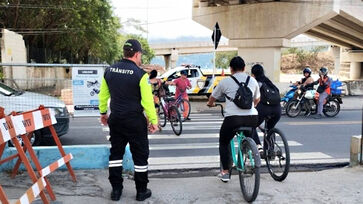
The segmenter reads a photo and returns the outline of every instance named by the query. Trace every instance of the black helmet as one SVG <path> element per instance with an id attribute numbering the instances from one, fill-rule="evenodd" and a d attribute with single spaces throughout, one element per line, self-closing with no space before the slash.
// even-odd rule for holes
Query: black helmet
<path id="1" fill-rule="evenodd" d="M 309 73 L 309 77 L 310 76 L 312 71 L 311 70 L 309 67 L 307 67 L 303 70 L 303 74 L 308 73 Z"/>
<path id="2" fill-rule="evenodd" d="M 328 73 L 328 68 L 322 67 L 321 67 L 319 71 L 319 75 L 321 75 L 326 76 Z"/>

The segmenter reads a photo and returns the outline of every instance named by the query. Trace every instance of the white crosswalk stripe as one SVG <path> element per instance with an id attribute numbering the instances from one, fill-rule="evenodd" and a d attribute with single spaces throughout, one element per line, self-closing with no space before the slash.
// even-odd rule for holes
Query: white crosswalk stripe
<path id="1" fill-rule="evenodd" d="M 180 136 L 176 136 L 173 132 L 169 123 L 158 133 L 149 135 L 150 152 L 149 165 L 149 170 L 176 169 L 182 169 L 187 168 L 189 169 L 200 168 L 219 167 L 219 157 L 218 150 L 219 144 L 218 140 L 220 127 L 224 119 L 218 115 L 206 113 L 191 114 L 191 121 L 183 122 L 183 132 Z M 321 152 L 291 152 L 290 155 L 292 164 L 340 162 L 341 161 Z M 288 142 L 290 149 L 303 146 L 303 144 L 297 141 L 288 140 Z M 259 132 L 259 136 L 261 141 L 263 140 L 263 133 Z M 109 131 L 107 127 L 103 127 L 103 131 Z M 106 139 L 110 139 L 108 135 Z"/>

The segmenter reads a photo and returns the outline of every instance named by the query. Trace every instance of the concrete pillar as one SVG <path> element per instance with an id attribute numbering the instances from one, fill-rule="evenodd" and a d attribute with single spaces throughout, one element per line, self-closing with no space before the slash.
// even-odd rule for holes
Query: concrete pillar
<path id="1" fill-rule="evenodd" d="M 171 64 L 171 68 L 175 68 L 177 64 L 178 56 L 178 50 L 174 49 L 172 49 L 171 54 L 171 60 L 170 58 Z"/>
<path id="2" fill-rule="evenodd" d="M 354 80 L 356 79 L 360 79 L 361 73 L 361 68 L 362 70 L 361 63 L 362 62 L 351 62 L 350 65 L 350 79 Z"/>
<path id="3" fill-rule="evenodd" d="M 281 52 L 281 48 L 279 47 L 267 47 L 265 48 L 238 48 L 238 55 L 242 57 L 244 60 L 246 64 L 246 70 L 249 74 L 251 71 L 251 67 L 255 64 L 260 64 L 264 67 L 265 73 L 266 76 L 271 80 L 275 82 L 279 82 L 280 78 L 280 70 Z"/>
<path id="4" fill-rule="evenodd" d="M 331 49 L 332 53 L 334 57 L 334 72 L 333 74 L 337 76 L 339 75 L 341 61 L 340 63 L 340 50 L 341 48 L 337 46 L 332 46 Z"/>
<path id="5" fill-rule="evenodd" d="M 171 61 L 170 63 L 171 55 L 164 55 L 165 68 L 167 71 L 170 67 Z"/>

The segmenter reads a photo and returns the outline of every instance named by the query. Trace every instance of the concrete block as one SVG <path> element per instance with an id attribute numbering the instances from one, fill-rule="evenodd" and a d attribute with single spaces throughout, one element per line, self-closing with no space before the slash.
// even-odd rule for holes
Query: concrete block
<path id="1" fill-rule="evenodd" d="M 72 146 L 62 146 L 67 154 L 71 152 L 74 158 L 71 163 L 73 169 L 103 169 L 108 168 L 109 161 L 110 145 L 74 145 Z M 47 147 L 33 147 L 34 150 L 43 168 L 48 165 L 61 158 L 59 151 L 57 146 L 49 146 Z M 125 172 L 134 172 L 134 165 L 131 153 L 128 145 L 125 149 L 125 153 L 123 159 L 123 167 Z M 0 166 L 0 171 L 4 171 L 11 170 L 15 164 L 16 160 L 13 160 Z M 2 158 L 15 154 L 17 152 L 15 148 L 11 147 L 6 149 Z M 20 170 L 26 170 L 22 164 Z M 66 169 L 65 165 L 60 168 L 62 169 Z M 30 158 L 28 154 L 27 152 L 28 158 Z"/>
<path id="2" fill-rule="evenodd" d="M 351 137 L 350 154 L 350 166 L 355 166 L 359 164 L 361 151 L 361 142 L 362 136 L 360 135 L 358 136 L 353 136 Z"/>
<path id="3" fill-rule="evenodd" d="M 347 84 L 347 88 L 349 89 L 348 92 L 349 90 L 349 95 L 363 95 L 363 80 L 357 80 L 353 81 L 346 82 Z"/>

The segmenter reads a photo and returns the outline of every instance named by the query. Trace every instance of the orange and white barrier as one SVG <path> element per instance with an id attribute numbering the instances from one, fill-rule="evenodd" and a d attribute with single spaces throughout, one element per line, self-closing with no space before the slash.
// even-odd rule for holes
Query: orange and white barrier
<path id="1" fill-rule="evenodd" d="M 7 116 L 0 119 L 0 159 L 3 153 L 5 146 L 9 140 L 13 140 L 12 141 L 16 148 L 18 153 L 2 160 L 0 160 L 0 165 L 1 164 L 15 158 L 19 158 L 19 161 L 23 162 L 24 165 L 32 181 L 35 183 L 39 180 L 38 179 L 34 171 L 31 166 L 30 162 L 26 156 L 24 151 L 16 137 L 16 131 L 12 120 L 10 116 Z M 0 187 L 0 201 L 5 204 L 9 203 L 9 202 L 1 186 Z M 44 203 L 48 204 L 49 202 L 44 192 L 40 190 L 39 193 Z M 0 112 L 0 116 L 4 114 Z"/>
<path id="2" fill-rule="evenodd" d="M 38 188 L 42 185 L 42 189 L 46 188 L 52 200 L 56 199 L 53 191 L 46 176 L 65 164 L 67 167 L 69 172 L 75 182 L 76 178 L 72 168 L 69 162 L 73 159 L 73 154 L 68 154 L 66 155 L 61 143 L 53 126 L 53 125 L 57 123 L 53 109 L 47 109 L 42 106 L 38 109 L 20 114 L 13 113 L 13 115 L 4 117 L 3 110 L 0 106 L 0 165 L 15 158 L 19 158 L 15 165 L 12 174 L 12 178 L 16 175 L 21 163 L 23 162 L 34 184 L 34 189 L 26 193 L 27 197 L 22 197 L 17 203 L 30 203 L 27 198 L 34 199 L 35 193 L 39 193 L 44 203 L 49 203 L 49 202 L 44 193 Z M 42 168 L 29 140 L 34 131 L 48 127 L 58 148 L 62 157 L 60 159 L 43 169 Z M 12 140 L 18 152 L 18 153 L 2 160 L 1 159 L 6 143 L 10 140 Z M 40 176 L 40 182 L 38 179 L 25 154 L 27 150 Z M 16 137 L 21 136 L 24 143 L 24 147 L 21 147 Z M 3 196 L 0 190 L 0 201 L 7 200 L 4 194 Z M 29 193 L 33 192 L 33 194 Z"/>
<path id="3" fill-rule="evenodd" d="M 0 184 L 0 202 L 3 204 L 8 204 L 9 203 L 6 195 L 1 186 Z"/>
<path id="4" fill-rule="evenodd" d="M 13 123 L 12 122 L 10 117 L 7 117 L 0 119 L 0 144 L 6 143 L 8 141 L 12 139 L 10 138 L 16 137 L 16 134 Z"/>
<path id="5" fill-rule="evenodd" d="M 34 200 L 40 193 L 45 188 L 46 184 L 46 183 L 43 177 L 41 177 L 36 183 L 32 185 L 32 187 L 28 189 L 24 195 L 20 197 L 21 198 L 14 203 L 16 204 L 29 204 L 33 202 Z"/>
<path id="6" fill-rule="evenodd" d="M 15 127 L 16 135 L 21 135 L 35 131 L 52 125 L 57 123 L 56 119 L 54 115 L 55 115 L 52 109 L 42 109 L 44 110 L 40 110 L 26 113 L 20 115 L 12 116 L 11 115 L 11 120 L 12 120 Z"/>
<path id="7" fill-rule="evenodd" d="M 69 154 L 48 166 L 42 169 L 41 172 L 42 177 L 44 177 L 48 175 L 57 169 L 62 166 L 66 163 L 73 159 L 73 156 L 70 152 Z"/>

